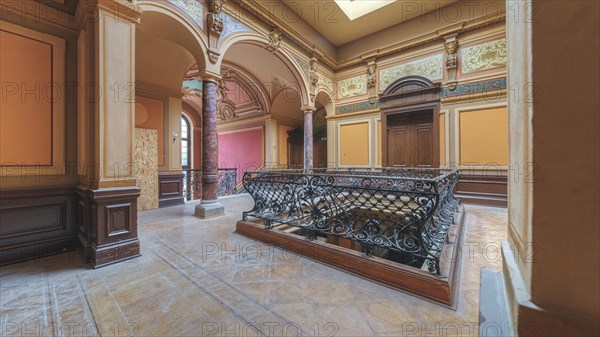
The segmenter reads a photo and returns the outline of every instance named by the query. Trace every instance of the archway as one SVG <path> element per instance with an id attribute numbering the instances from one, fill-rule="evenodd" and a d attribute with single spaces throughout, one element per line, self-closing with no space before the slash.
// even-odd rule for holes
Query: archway
<path id="1" fill-rule="evenodd" d="M 388 86 L 381 95 L 380 99 L 382 103 L 381 113 L 382 129 L 383 134 L 382 141 L 383 167 L 439 167 L 439 127 L 440 93 L 441 87 L 440 83 L 434 83 L 426 78 L 418 76 L 408 76 L 397 80 Z"/>
<path id="2" fill-rule="evenodd" d="M 219 166 L 237 167 L 241 175 L 243 171 L 264 167 L 288 167 L 288 132 L 303 125 L 304 114 L 301 108 L 309 103 L 309 97 L 305 77 L 293 59 L 286 51 L 270 48 L 265 39 L 252 33 L 244 33 L 229 39 L 223 45 L 223 54 L 218 64 L 221 65 L 223 79 L 227 77 L 229 68 L 236 70 L 255 86 L 258 99 L 264 107 L 260 114 L 244 114 L 243 110 L 233 111 L 237 119 L 219 122 Z"/>
<path id="3" fill-rule="evenodd" d="M 139 1 L 138 5 L 142 12 L 139 24 L 136 28 L 136 106 L 143 107 L 149 117 L 146 123 L 136 124 L 136 128 L 156 129 L 159 135 L 158 140 L 158 184 L 156 194 L 159 200 L 159 208 L 184 203 L 183 178 L 182 166 L 190 169 L 199 167 L 201 155 L 201 136 L 197 134 L 195 118 L 186 119 L 189 123 L 189 130 L 183 130 L 182 111 L 185 111 L 182 96 L 182 84 L 186 75 L 190 68 L 204 69 L 207 63 L 206 44 L 200 28 L 187 14 L 168 2 L 146 1 Z M 182 142 L 188 143 L 190 152 L 182 156 Z"/>
<path id="4" fill-rule="evenodd" d="M 335 166 L 334 157 L 335 141 L 333 131 L 333 126 L 327 119 L 335 114 L 335 109 L 333 100 L 331 94 L 324 89 L 320 89 L 315 98 L 315 112 L 313 116 L 313 141 L 314 145 L 313 152 L 314 168 L 329 168 Z"/>

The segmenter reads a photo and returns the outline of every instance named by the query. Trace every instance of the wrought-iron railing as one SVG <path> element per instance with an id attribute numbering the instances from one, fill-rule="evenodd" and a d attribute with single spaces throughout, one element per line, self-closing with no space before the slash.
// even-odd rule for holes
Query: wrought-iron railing
<path id="1" fill-rule="evenodd" d="M 245 188 L 254 200 L 255 204 L 252 210 L 243 213 L 243 221 L 247 220 L 249 216 L 263 219 L 266 226 L 271 229 L 275 224 L 283 224 L 301 229 L 302 234 L 312 241 L 318 236 L 331 236 L 344 237 L 360 244 L 362 251 L 371 257 L 376 250 L 395 254 L 395 261 L 425 269 L 440 276 L 440 258 L 444 244 L 448 243 L 449 231 L 460 201 L 451 193 L 458 182 L 458 171 L 442 169 L 419 169 L 385 168 L 369 170 L 342 170 L 320 169 L 310 171 L 294 170 L 245 172 L 243 182 Z"/>
<path id="2" fill-rule="evenodd" d="M 184 175 L 183 180 L 183 194 L 186 201 L 191 200 L 196 200 L 201 198 L 201 189 L 202 183 L 201 185 L 202 169 L 186 169 L 182 171 Z"/>
<path id="3" fill-rule="evenodd" d="M 202 185 L 201 181 L 202 173 L 202 169 L 187 169 L 182 171 L 184 175 L 183 182 L 183 192 L 185 200 L 196 200 L 201 198 L 201 191 Z M 237 180 L 237 168 L 220 168 L 218 171 L 219 178 L 218 183 L 218 195 L 223 196 L 236 194 Z"/>
<path id="4" fill-rule="evenodd" d="M 232 195 L 236 194 L 237 190 L 237 168 L 223 168 L 218 170 L 219 176 L 218 190 L 219 196 L 223 196 Z"/>

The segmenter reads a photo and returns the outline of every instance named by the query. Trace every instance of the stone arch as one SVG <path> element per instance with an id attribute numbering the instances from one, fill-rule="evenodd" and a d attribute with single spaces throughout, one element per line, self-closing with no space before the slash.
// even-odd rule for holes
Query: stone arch
<path id="1" fill-rule="evenodd" d="M 321 104 L 325 109 L 327 117 L 331 117 L 335 115 L 335 103 L 333 99 L 333 94 L 327 89 L 323 87 L 322 87 L 318 89 L 317 90 L 315 97 L 315 104 L 316 106 L 317 102 Z"/>
<path id="2" fill-rule="evenodd" d="M 144 0 L 139 0 L 137 4 L 142 13 L 141 21 L 142 25 L 144 21 L 144 14 L 150 14 L 150 16 L 146 16 L 146 20 L 150 19 L 161 23 L 159 27 L 150 27 L 152 35 L 175 42 L 188 50 L 195 58 L 199 69 L 204 70 L 209 63 L 208 60 L 208 45 L 201 27 L 190 17 L 180 9 L 166 1 Z"/>
<path id="3" fill-rule="evenodd" d="M 385 99 L 392 96 L 401 95 L 411 94 L 417 92 L 421 93 L 429 91 L 434 91 L 439 90 L 440 85 L 435 83 L 428 79 L 424 77 L 418 76 L 407 76 L 396 80 L 392 83 L 382 92 L 380 96 Z"/>
<path id="4" fill-rule="evenodd" d="M 264 87 L 252 74 L 241 68 L 235 65 L 226 63 L 221 63 L 221 72 L 224 80 L 229 78 L 235 81 L 250 97 L 257 105 L 261 107 L 262 111 L 266 114 L 270 114 L 271 106 L 269 100 L 269 96 Z M 230 74 L 224 74 L 229 70 Z"/>
<path id="5" fill-rule="evenodd" d="M 275 50 L 272 50 L 272 54 L 285 64 L 292 74 L 293 78 L 298 84 L 302 107 L 311 105 L 308 82 L 306 76 L 300 66 L 294 60 L 290 52 L 281 47 Z M 221 65 L 227 52 L 233 45 L 240 44 L 249 44 L 264 48 L 272 48 L 269 44 L 268 39 L 254 32 L 243 32 L 241 33 L 237 33 L 224 41 L 220 48 L 220 56 L 216 64 L 217 68 L 221 70 Z"/>

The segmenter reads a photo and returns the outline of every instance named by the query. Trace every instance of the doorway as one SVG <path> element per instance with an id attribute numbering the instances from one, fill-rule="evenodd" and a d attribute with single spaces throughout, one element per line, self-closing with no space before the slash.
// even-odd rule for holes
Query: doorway
<path id="1" fill-rule="evenodd" d="M 434 151 L 434 131 L 433 110 L 426 110 L 401 113 L 389 116 L 387 122 L 387 151 L 388 165 L 395 167 L 434 167 L 435 156 Z"/>
<path id="2" fill-rule="evenodd" d="M 380 95 L 381 106 L 382 138 L 382 166 L 387 167 L 407 167 L 434 168 L 439 166 L 440 150 L 439 128 L 440 94 L 441 87 L 440 83 L 434 83 L 424 77 L 414 76 L 408 76 L 395 81 Z"/>

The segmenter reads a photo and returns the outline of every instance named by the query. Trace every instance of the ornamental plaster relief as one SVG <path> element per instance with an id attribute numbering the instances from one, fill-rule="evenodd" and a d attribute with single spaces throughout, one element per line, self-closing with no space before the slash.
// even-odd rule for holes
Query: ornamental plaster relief
<path id="1" fill-rule="evenodd" d="M 252 30 L 242 23 L 237 20 L 231 16 L 225 13 L 223 16 L 223 30 L 220 36 L 220 39 L 223 40 L 230 35 L 237 33 L 244 32 L 251 32 Z"/>
<path id="2" fill-rule="evenodd" d="M 338 92 L 338 98 L 347 98 L 367 94 L 367 74 L 363 75 L 357 76 L 346 79 L 340 80 L 337 82 Z"/>
<path id="3" fill-rule="evenodd" d="M 436 80 L 441 80 L 443 77 L 443 55 L 439 54 L 426 58 L 380 70 L 379 75 L 380 79 L 379 86 L 380 91 L 384 90 L 397 79 L 408 76 L 421 76 L 433 81 Z"/>
<path id="4" fill-rule="evenodd" d="M 199 25 L 201 29 L 204 27 L 204 5 L 195 0 L 168 0 L 173 4 L 180 9 L 190 17 L 195 23 Z"/>
<path id="5" fill-rule="evenodd" d="M 507 50 L 506 47 L 506 39 L 503 39 L 492 41 L 477 45 L 461 49 L 461 62 L 462 66 L 461 71 L 464 74 L 485 70 L 498 67 L 502 67 L 506 65 Z"/>
<path id="6" fill-rule="evenodd" d="M 334 92 L 334 84 L 332 80 L 324 76 L 320 76 L 318 83 L 318 85 L 320 85 L 324 87 L 332 93 Z"/>

